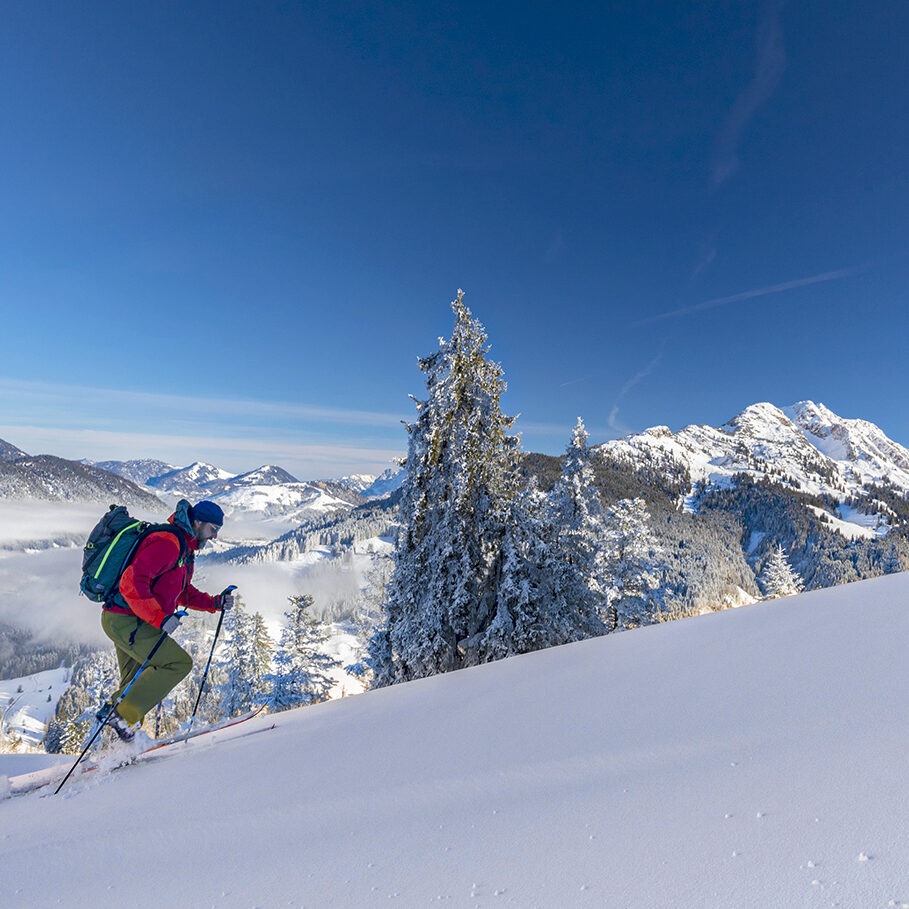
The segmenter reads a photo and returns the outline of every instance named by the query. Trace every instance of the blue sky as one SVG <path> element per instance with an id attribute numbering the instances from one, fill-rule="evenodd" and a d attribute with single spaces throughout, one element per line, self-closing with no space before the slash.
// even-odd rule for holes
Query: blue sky
<path id="1" fill-rule="evenodd" d="M 909 415 L 905 407 L 909 256 L 909 72 L 905 52 L 909 3 L 736 3 L 306 3 L 4 4 L 0 38 L 0 436 L 28 451 L 94 458 L 158 457 L 179 465 L 202 458 L 238 472 L 271 461 L 307 478 L 380 470 L 406 446 L 402 425 L 423 385 L 415 362 L 452 329 L 449 302 L 463 286 L 510 384 L 504 401 L 528 449 L 559 452 L 581 414 L 595 442 L 657 424 L 721 423 L 754 401 L 820 400 L 842 416 L 872 419 L 898 441 L 909 445 Z"/>

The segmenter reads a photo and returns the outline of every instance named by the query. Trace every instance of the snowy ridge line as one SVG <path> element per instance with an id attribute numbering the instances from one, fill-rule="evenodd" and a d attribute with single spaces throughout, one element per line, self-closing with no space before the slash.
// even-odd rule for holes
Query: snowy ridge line
<path id="1" fill-rule="evenodd" d="M 909 492 L 909 450 L 888 438 L 873 422 L 841 418 L 821 404 L 805 401 L 782 409 L 768 403 L 753 404 L 718 428 L 692 424 L 674 433 L 662 425 L 596 447 L 614 456 L 664 467 L 671 463 L 690 474 L 692 484 L 727 485 L 736 474 L 744 473 L 776 481 L 805 492 L 831 495 L 841 501 L 851 496 L 866 496 L 872 483 L 892 487 L 904 494 Z"/>

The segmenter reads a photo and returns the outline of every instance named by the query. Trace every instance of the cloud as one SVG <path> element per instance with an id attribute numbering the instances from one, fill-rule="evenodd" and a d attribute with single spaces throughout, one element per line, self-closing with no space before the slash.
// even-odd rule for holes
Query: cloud
<path id="1" fill-rule="evenodd" d="M 31 453 L 49 453 L 69 458 L 111 459 L 156 458 L 180 466 L 202 459 L 237 473 L 266 462 L 277 463 L 304 479 L 354 473 L 378 473 L 390 466 L 406 446 L 401 414 L 323 407 L 277 401 L 189 396 L 0 378 L 0 400 L 4 401 L 0 437 Z"/>
<path id="2" fill-rule="evenodd" d="M 79 407 L 102 414 L 107 409 L 122 408 L 139 412 L 162 411 L 174 416 L 185 414 L 193 416 L 205 414 L 229 417 L 250 416 L 265 419 L 306 419 L 337 424 L 380 427 L 397 426 L 405 415 L 352 409 L 328 408 L 305 404 L 245 399 L 177 395 L 87 386 L 79 386 L 0 378 L 0 394 L 10 395 L 30 406 L 56 406 L 62 408 Z"/>
<path id="3" fill-rule="evenodd" d="M 616 398 L 608 417 L 609 428 L 623 436 L 632 431 L 618 422 L 619 404 L 631 389 L 655 370 L 662 358 L 665 347 L 665 340 L 658 353 L 646 366 L 625 382 Z"/>
<path id="4" fill-rule="evenodd" d="M 780 18 L 784 0 L 769 0 L 762 13 L 757 32 L 755 70 L 751 81 L 742 93 L 738 96 L 717 137 L 711 165 L 712 186 L 716 189 L 733 175 L 739 168 L 738 151 L 742 136 L 749 122 L 759 107 L 769 99 L 779 83 L 786 68 L 786 57 Z"/>
<path id="5" fill-rule="evenodd" d="M 278 464 L 301 478 L 322 478 L 357 472 L 379 473 L 389 467 L 403 452 L 403 433 L 401 449 L 324 443 L 313 443 L 261 434 L 255 437 L 182 435 L 67 428 L 54 426 L 0 425 L 0 437 L 31 453 L 48 453 L 72 459 L 88 458 L 92 460 L 126 460 L 134 458 L 156 458 L 181 466 L 197 460 L 212 461 L 225 469 L 241 472 L 266 462 Z"/>
<path id="6" fill-rule="evenodd" d="M 718 253 L 714 238 L 712 237 L 699 243 L 698 255 L 698 259 L 691 275 L 692 280 L 698 277 L 705 269 L 709 267 L 716 258 Z"/>
<path id="7" fill-rule="evenodd" d="M 867 270 L 871 265 L 863 265 L 823 273 L 804 278 L 796 279 L 761 288 L 746 291 L 732 295 L 713 299 L 648 317 L 632 323 L 633 328 L 687 315 L 747 300 L 783 292 L 805 286 L 851 277 Z"/>

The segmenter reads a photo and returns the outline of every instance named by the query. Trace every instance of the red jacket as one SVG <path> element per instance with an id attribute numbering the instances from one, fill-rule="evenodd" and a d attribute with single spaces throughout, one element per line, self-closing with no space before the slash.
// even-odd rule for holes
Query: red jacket
<path id="1" fill-rule="evenodd" d="M 156 627 L 160 627 L 162 622 L 180 606 L 213 613 L 219 609 L 213 596 L 200 591 L 192 586 L 193 558 L 199 544 L 194 535 L 186 530 L 187 523 L 178 506 L 178 511 L 168 519 L 184 534 L 188 554 L 183 564 L 179 564 L 180 546 L 174 533 L 163 531 L 153 532 L 141 542 L 119 582 L 119 591 L 128 608 L 114 603 L 106 604 L 104 609 L 121 614 L 132 614 Z"/>

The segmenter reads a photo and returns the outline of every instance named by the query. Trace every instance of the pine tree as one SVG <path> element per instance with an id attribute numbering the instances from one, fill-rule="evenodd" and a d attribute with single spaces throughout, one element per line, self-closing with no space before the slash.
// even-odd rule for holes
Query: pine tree
<path id="1" fill-rule="evenodd" d="M 480 661 L 479 644 L 495 613 L 494 577 L 500 552 L 505 509 L 513 493 L 513 468 L 518 440 L 508 434 L 514 421 L 500 410 L 500 398 L 506 387 L 501 366 L 487 359 L 486 335 L 481 324 L 471 316 L 460 291 L 452 306 L 456 320 L 450 341 L 441 340 L 439 350 L 418 362 L 426 377 L 427 399 L 417 402 L 418 420 L 407 426 L 409 444 L 400 510 L 403 521 L 395 554 L 395 567 L 388 589 L 387 649 L 391 656 L 390 677 L 400 681 L 460 668 Z"/>
<path id="2" fill-rule="evenodd" d="M 78 722 L 75 717 L 70 717 L 65 723 L 59 743 L 60 751 L 65 754 L 75 755 L 80 753 L 85 744 L 85 740 L 92 722 L 89 720 Z"/>
<path id="3" fill-rule="evenodd" d="M 533 483 L 512 500 L 502 546 L 501 566 L 496 585 L 496 616 L 483 637 L 481 653 L 484 662 L 567 643 L 585 637 L 589 631 L 572 603 L 566 599 L 561 582 L 565 574 L 561 561 L 563 554 L 558 546 L 556 531 L 550 520 L 549 500 Z"/>
<path id="4" fill-rule="evenodd" d="M 315 703 L 326 700 L 336 681 L 327 673 L 340 666 L 339 662 L 323 651 L 328 638 L 324 623 L 312 616 L 309 611 L 313 605 L 313 599 L 310 595 L 289 596 L 290 607 L 284 614 L 286 621 L 275 658 L 275 670 L 271 678 L 272 683 L 269 704 L 270 709 L 275 712 Z"/>
<path id="5" fill-rule="evenodd" d="M 224 675 L 224 680 L 218 687 L 221 715 L 228 717 L 238 715 L 267 700 L 269 694 L 267 686 L 271 672 L 271 650 L 273 646 L 262 616 L 258 612 L 251 614 L 247 612 L 241 600 L 237 598 L 234 606 L 226 615 L 224 625 L 225 645 L 219 656 L 219 663 Z"/>
<path id="6" fill-rule="evenodd" d="M 72 671 L 69 684 L 58 701 L 54 719 L 48 726 L 45 735 L 45 748 L 49 751 L 73 747 L 77 740 L 80 745 L 91 724 L 94 715 L 118 684 L 119 673 L 113 649 L 94 652 L 77 662 Z"/>
<path id="7" fill-rule="evenodd" d="M 195 706 L 203 679 L 203 675 L 212 647 L 215 629 L 206 620 L 207 614 L 191 612 L 181 625 L 181 645 L 193 659 L 192 671 L 171 693 L 161 705 L 160 728 L 156 727 L 156 734 L 163 735 L 174 732 L 189 719 Z M 210 723 L 223 718 L 219 696 L 219 686 L 226 682 L 226 676 L 217 659 L 213 659 L 205 685 L 205 691 L 199 703 L 195 723 Z M 156 711 L 156 725 L 159 718 Z"/>
<path id="8" fill-rule="evenodd" d="M 894 542 L 891 542 L 889 552 L 883 561 L 882 568 L 884 574 L 890 574 L 900 572 L 902 568 L 900 557 Z"/>
<path id="9" fill-rule="evenodd" d="M 392 559 L 384 556 L 374 557 L 373 565 L 366 575 L 367 585 L 361 596 L 353 621 L 355 633 L 359 641 L 362 656 L 356 663 L 344 667 L 345 671 L 359 679 L 366 687 L 383 687 L 393 682 L 393 667 L 388 632 L 386 603 L 387 589 L 394 567 Z"/>
<path id="10" fill-rule="evenodd" d="M 762 575 L 762 584 L 767 598 L 775 598 L 787 596 L 797 593 L 804 588 L 800 577 L 791 567 L 782 544 L 773 551 L 764 568 Z"/>
<path id="11" fill-rule="evenodd" d="M 576 613 L 575 620 L 584 637 L 602 634 L 609 630 L 604 620 L 607 609 L 605 566 L 601 544 L 606 532 L 602 506 L 595 484 L 587 433 L 582 421 L 579 417 L 567 449 L 560 477 L 549 493 L 550 519 L 554 527 L 559 555 L 555 561 L 560 575 L 557 585 L 569 608 Z"/>
<path id="12" fill-rule="evenodd" d="M 628 629 L 652 623 L 654 619 L 655 604 L 652 593 L 659 587 L 659 550 L 649 531 L 650 516 L 643 498 L 621 500 L 605 512 L 607 532 L 604 543 L 605 568 L 609 581 L 610 618 L 613 628 Z"/>

